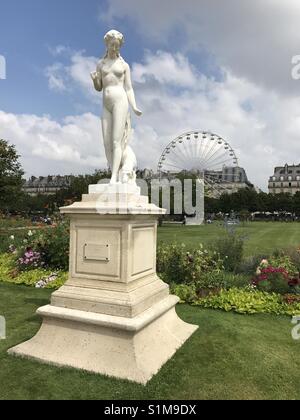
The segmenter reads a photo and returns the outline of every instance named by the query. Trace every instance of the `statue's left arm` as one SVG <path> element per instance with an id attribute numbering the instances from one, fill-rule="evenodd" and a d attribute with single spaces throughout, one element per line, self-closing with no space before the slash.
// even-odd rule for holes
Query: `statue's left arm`
<path id="1" fill-rule="evenodd" d="M 130 65 L 126 64 L 125 75 L 125 80 L 124 85 L 127 95 L 129 103 L 131 106 L 136 115 L 140 116 L 142 115 L 142 111 L 141 111 L 137 108 L 135 96 L 132 84 L 130 67 L 128 66 Z"/>

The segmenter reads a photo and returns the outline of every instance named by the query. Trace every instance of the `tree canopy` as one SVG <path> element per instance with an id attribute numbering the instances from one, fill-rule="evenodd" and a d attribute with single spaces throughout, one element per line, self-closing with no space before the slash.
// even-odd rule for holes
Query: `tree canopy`
<path id="1" fill-rule="evenodd" d="M 21 197 L 22 195 L 22 186 L 23 182 L 22 178 L 24 174 L 21 165 L 19 161 L 19 156 L 14 145 L 10 145 L 6 140 L 0 139 L 0 210 L 10 210 Z"/>

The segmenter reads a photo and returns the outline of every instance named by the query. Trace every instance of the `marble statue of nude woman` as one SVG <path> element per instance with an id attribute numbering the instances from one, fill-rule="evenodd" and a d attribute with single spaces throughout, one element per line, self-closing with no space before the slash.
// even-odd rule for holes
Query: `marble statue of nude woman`
<path id="1" fill-rule="evenodd" d="M 135 183 L 135 177 L 136 159 L 133 151 L 128 144 L 131 131 L 130 113 L 129 106 L 131 106 L 136 115 L 141 116 L 142 112 L 137 108 L 134 91 L 132 85 L 130 67 L 120 55 L 120 50 L 124 42 L 124 36 L 116 30 L 112 30 L 107 33 L 104 38 L 107 49 L 106 55 L 98 63 L 96 71 L 91 74 L 95 89 L 100 92 L 103 90 L 103 108 L 102 127 L 105 151 L 108 163 L 112 173 L 111 184 L 124 183 Z"/>

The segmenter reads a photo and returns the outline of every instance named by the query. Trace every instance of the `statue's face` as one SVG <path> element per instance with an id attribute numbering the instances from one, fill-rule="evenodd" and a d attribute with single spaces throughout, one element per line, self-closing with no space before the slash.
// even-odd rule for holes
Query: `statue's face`
<path id="1" fill-rule="evenodd" d="M 120 51 L 121 45 L 119 40 L 115 38 L 109 38 L 111 39 L 107 40 L 107 47 L 109 52 L 119 53 L 118 52 Z"/>

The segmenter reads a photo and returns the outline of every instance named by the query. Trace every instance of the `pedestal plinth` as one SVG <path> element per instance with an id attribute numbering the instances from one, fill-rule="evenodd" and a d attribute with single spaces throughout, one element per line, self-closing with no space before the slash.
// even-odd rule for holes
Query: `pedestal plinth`
<path id="1" fill-rule="evenodd" d="M 169 294 L 169 287 L 158 278 L 156 270 L 157 218 L 165 212 L 149 203 L 147 197 L 141 196 L 138 187 L 98 185 L 90 187 L 88 195 L 84 195 L 81 202 L 61 209 L 61 213 L 70 215 L 71 230 L 70 249 L 70 278 L 64 286 L 52 294 L 51 304 L 41 308 L 36 312 L 43 317 L 42 327 L 34 338 L 10 350 L 9 353 L 62 366 L 67 366 L 126 379 L 146 384 L 161 367 L 193 333 L 198 327 L 184 323 L 178 317 L 174 308 L 180 299 Z"/>

